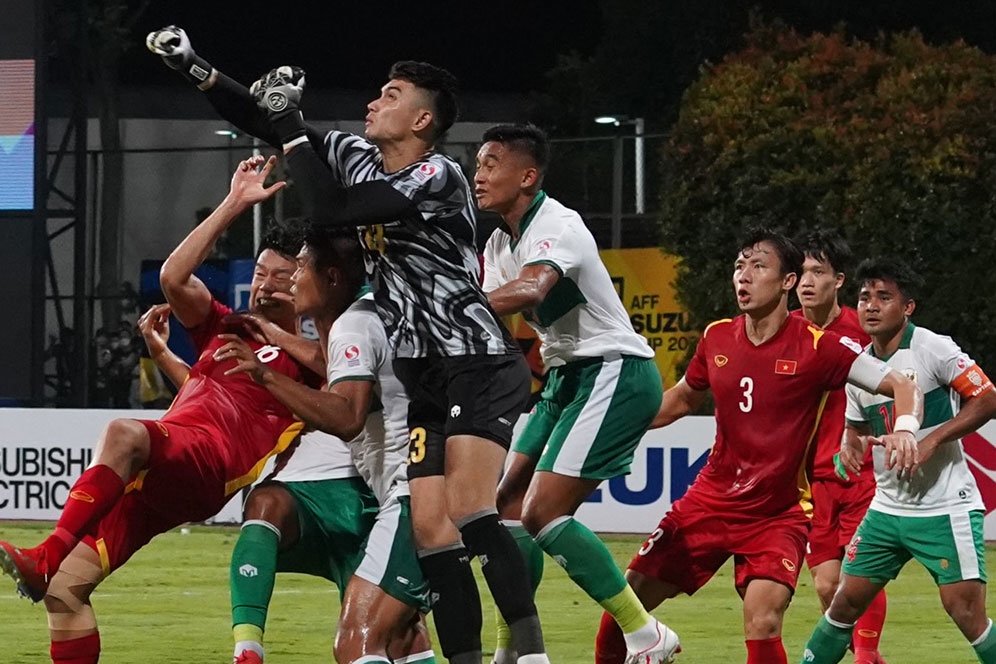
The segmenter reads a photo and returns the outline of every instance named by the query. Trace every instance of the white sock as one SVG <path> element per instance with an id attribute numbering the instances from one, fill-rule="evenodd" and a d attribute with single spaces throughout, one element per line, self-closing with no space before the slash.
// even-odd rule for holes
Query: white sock
<path id="1" fill-rule="evenodd" d="M 517 653 L 513 650 L 511 648 L 497 647 L 493 655 L 492 664 L 516 664 L 518 660 Z"/>
<path id="2" fill-rule="evenodd" d="M 391 661 L 388 659 L 378 655 L 366 655 L 368 656 L 363 656 L 358 659 L 353 660 L 352 664 L 391 664 Z"/>
<path id="3" fill-rule="evenodd" d="M 663 636 L 662 632 L 658 628 L 658 621 L 653 618 L 642 627 L 633 632 L 624 634 L 624 638 L 627 648 L 630 653 L 636 653 L 644 651 L 654 646 L 661 640 Z"/>
<path id="4" fill-rule="evenodd" d="M 408 655 L 403 657 L 397 658 L 394 661 L 395 664 L 415 664 L 415 663 L 431 659 L 435 656 L 433 650 L 427 650 L 422 652 Z"/>
<path id="5" fill-rule="evenodd" d="M 262 659 L 264 659 L 264 649 L 262 644 L 257 641 L 239 641 L 235 643 L 234 654 L 235 658 L 245 651 L 248 650 L 255 652 Z"/>
<path id="6" fill-rule="evenodd" d="M 990 633 L 993 628 L 993 623 L 992 619 L 988 619 L 987 627 L 979 637 L 974 641 L 970 645 L 974 647 L 980 644 L 986 640 Z"/>
<path id="7" fill-rule="evenodd" d="M 550 664 L 550 661 L 548 657 L 545 653 L 538 653 L 534 654 L 530 654 L 519 657 L 516 664 Z"/>

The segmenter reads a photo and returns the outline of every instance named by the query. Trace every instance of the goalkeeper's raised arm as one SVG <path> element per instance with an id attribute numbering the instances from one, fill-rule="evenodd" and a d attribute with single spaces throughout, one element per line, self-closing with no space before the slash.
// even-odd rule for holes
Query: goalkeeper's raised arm
<path id="1" fill-rule="evenodd" d="M 265 141 L 277 149 L 282 149 L 281 138 L 259 106 L 248 88 L 218 70 L 203 58 L 196 54 L 185 31 L 177 26 L 171 25 L 149 33 L 146 39 L 146 46 L 153 53 L 160 56 L 168 67 L 177 71 L 186 79 L 202 91 L 220 116 L 244 132 Z M 307 138 L 319 150 L 324 139 L 323 132 L 305 124 Z M 304 86 L 304 72 L 298 69 L 300 87 Z"/>

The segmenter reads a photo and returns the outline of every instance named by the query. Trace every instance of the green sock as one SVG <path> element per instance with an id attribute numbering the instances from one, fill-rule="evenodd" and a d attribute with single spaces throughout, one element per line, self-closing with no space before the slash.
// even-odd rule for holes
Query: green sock
<path id="1" fill-rule="evenodd" d="M 991 619 L 987 628 L 977 641 L 971 645 L 975 651 L 979 661 L 985 664 L 996 664 L 996 629 L 993 629 L 993 623 Z"/>
<path id="2" fill-rule="evenodd" d="M 825 615 L 820 618 L 806 646 L 802 660 L 802 664 L 837 664 L 844 656 L 851 642 L 853 626 L 843 627 L 830 623 Z"/>
<path id="3" fill-rule="evenodd" d="M 564 517 L 553 522 L 543 529 L 535 540 L 538 545 L 560 565 L 565 569 L 571 579 L 593 599 L 600 603 L 619 594 L 628 586 L 626 581 L 607 548 L 595 534 L 571 517 Z"/>
<path id="4" fill-rule="evenodd" d="M 274 587 L 279 536 L 273 527 L 258 521 L 249 521 L 244 524 L 232 553 L 230 565 L 230 584 L 233 626 L 254 625 L 262 631 L 265 627 L 268 606 Z"/>
<path id="5" fill-rule="evenodd" d="M 529 573 L 534 597 L 542 579 L 544 568 L 544 558 L 543 551 L 528 531 L 519 523 L 511 521 L 507 527 L 515 540 L 525 560 L 527 569 Z"/>

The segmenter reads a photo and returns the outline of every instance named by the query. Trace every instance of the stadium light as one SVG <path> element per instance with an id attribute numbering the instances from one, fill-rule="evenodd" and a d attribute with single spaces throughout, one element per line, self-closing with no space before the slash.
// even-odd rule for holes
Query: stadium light
<path id="1" fill-rule="evenodd" d="M 644 133 L 645 125 L 643 117 L 631 118 L 625 115 L 605 115 L 594 118 L 595 123 L 605 125 L 611 125 L 617 128 L 624 126 L 633 126 L 635 135 L 634 144 L 635 174 L 634 182 L 635 212 L 642 215 L 645 211 L 644 176 L 645 161 L 644 156 Z M 617 130 L 613 140 L 614 149 L 613 164 L 612 240 L 613 249 L 621 247 L 622 187 L 622 137 Z"/>
<path id="2" fill-rule="evenodd" d="M 236 131 L 228 129 L 221 129 L 213 131 L 215 135 L 228 137 L 233 140 L 239 137 L 239 135 Z"/>

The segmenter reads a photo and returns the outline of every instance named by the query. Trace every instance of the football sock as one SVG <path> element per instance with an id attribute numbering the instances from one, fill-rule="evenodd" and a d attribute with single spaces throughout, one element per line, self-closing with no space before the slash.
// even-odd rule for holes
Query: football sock
<path id="1" fill-rule="evenodd" d="M 542 579 L 544 568 L 544 556 L 543 551 L 535 541 L 531 534 L 517 521 L 511 521 L 505 520 L 504 524 L 514 539 L 525 561 L 534 597 Z"/>
<path id="2" fill-rule="evenodd" d="M 366 655 L 352 661 L 352 664 L 381 664 L 379 663 L 391 664 L 391 660 L 379 655 Z"/>
<path id="3" fill-rule="evenodd" d="M 542 630 L 536 609 L 524 559 L 511 533 L 503 526 L 495 512 L 486 512 L 473 515 L 457 524 L 467 549 L 480 560 L 482 571 L 499 611 L 509 627 L 513 646 L 520 658 L 526 655 L 545 652 Z"/>
<path id="4" fill-rule="evenodd" d="M 233 632 L 236 641 L 256 641 L 261 642 L 269 604 L 274 587 L 278 549 L 280 538 L 279 530 L 273 525 L 261 520 L 251 520 L 244 523 L 232 553 L 230 564 L 230 586 L 232 610 Z M 255 627 L 258 632 L 254 631 L 249 627 Z"/>
<path id="5" fill-rule="evenodd" d="M 783 646 L 781 637 L 779 636 L 767 639 L 755 640 L 746 640 L 746 644 L 748 655 L 747 664 L 787 664 L 787 657 Z"/>
<path id="6" fill-rule="evenodd" d="M 417 653 L 394 659 L 394 664 L 437 664 L 433 650 L 429 650 L 419 653 Z"/>
<path id="7" fill-rule="evenodd" d="M 806 645 L 802 660 L 803 664 L 837 664 L 842 659 L 850 644 L 854 626 L 832 621 L 825 615 L 820 618 Z"/>
<path id="8" fill-rule="evenodd" d="M 432 599 L 432 610 L 442 653 L 452 663 L 470 662 L 481 663 L 481 631 L 483 624 L 480 597 L 470 564 L 470 555 L 463 546 L 456 545 L 452 548 L 420 552 L 419 562 L 430 588 Z"/>
<path id="9" fill-rule="evenodd" d="M 857 620 L 852 637 L 852 641 L 856 660 L 867 659 L 871 661 L 876 661 L 881 634 L 886 615 L 887 602 L 884 588 L 875 597 L 862 616 Z"/>
<path id="10" fill-rule="evenodd" d="M 53 664 L 98 664 L 100 652 L 100 642 L 99 633 L 94 633 L 83 637 L 62 641 L 52 641 L 50 647 L 50 654 Z"/>
<path id="11" fill-rule="evenodd" d="M 595 640 L 595 664 L 623 664 L 627 653 L 626 645 L 622 630 L 611 614 L 606 612 L 602 614 L 600 625 Z"/>
<path id="12" fill-rule="evenodd" d="M 52 534 L 36 549 L 41 549 L 46 567 L 45 571 L 50 574 L 57 571 L 63 560 L 82 538 L 90 532 L 96 525 L 113 507 L 124 493 L 124 483 L 115 471 L 108 466 L 101 463 L 85 470 L 70 490 L 63 509 Z"/>
<path id="13" fill-rule="evenodd" d="M 633 590 L 628 584 L 605 545 L 593 532 L 569 515 L 554 520 L 544 528 L 535 539 L 538 545 L 565 569 L 572 580 L 612 615 L 621 628 L 628 648 L 637 651 L 649 647 L 655 643 L 658 637 L 655 619 L 647 612 Z"/>
<path id="14" fill-rule="evenodd" d="M 978 660 L 984 664 L 996 664 L 996 630 L 993 629 L 993 621 L 990 619 L 987 627 L 981 635 L 971 644 L 976 653 Z"/>
<path id="15" fill-rule="evenodd" d="M 501 664 L 498 660 L 498 650 L 510 650 L 512 642 L 511 632 L 500 611 L 496 605 L 495 609 L 496 623 L 496 655 L 495 659 L 497 664 Z"/>

